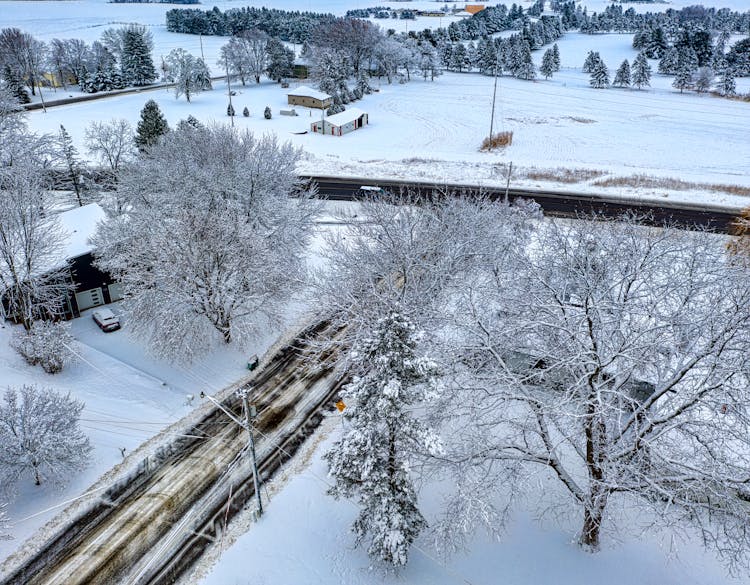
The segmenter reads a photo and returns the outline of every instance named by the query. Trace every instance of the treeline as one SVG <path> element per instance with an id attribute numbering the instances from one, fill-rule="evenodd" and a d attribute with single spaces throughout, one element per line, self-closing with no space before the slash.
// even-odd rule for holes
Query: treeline
<path id="1" fill-rule="evenodd" d="M 638 13 L 631 7 L 624 11 L 621 5 L 611 4 L 601 13 L 587 14 L 585 10 L 573 12 L 577 21 L 571 28 L 579 28 L 582 32 L 591 34 L 607 32 L 633 33 L 642 30 L 661 28 L 668 34 L 675 35 L 680 29 L 689 28 L 708 30 L 721 30 L 733 33 L 747 34 L 750 30 L 750 11 L 744 12 L 731 11 L 727 8 L 708 8 L 701 6 L 691 6 L 679 10 L 669 9 L 664 12 L 652 13 Z"/>
<path id="2" fill-rule="evenodd" d="M 17 28 L 7 28 L 0 30 L 0 77 L 14 97 L 22 103 L 28 103 L 30 99 L 27 89 L 34 95 L 40 86 L 65 87 L 78 85 L 81 90 L 90 93 L 127 87 L 148 85 L 156 80 L 157 76 L 152 57 L 153 43 L 151 34 L 144 26 L 132 24 L 116 29 L 112 28 L 104 31 L 100 39 L 90 45 L 80 39 L 53 39 L 47 43 L 38 40 Z"/>
<path id="3" fill-rule="evenodd" d="M 247 7 L 228 10 L 224 12 L 215 7 L 211 10 L 187 9 L 171 9 L 166 14 L 166 24 L 168 32 L 222 36 L 236 35 L 244 31 L 255 29 L 287 42 L 301 43 L 309 39 L 314 29 L 337 19 L 331 14 L 280 10 L 276 9 Z"/>

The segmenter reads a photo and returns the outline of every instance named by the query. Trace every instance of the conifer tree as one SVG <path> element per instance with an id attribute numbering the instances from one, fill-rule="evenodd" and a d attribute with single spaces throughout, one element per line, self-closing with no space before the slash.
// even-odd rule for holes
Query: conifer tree
<path id="1" fill-rule="evenodd" d="M 614 78 L 613 85 L 619 87 L 629 87 L 631 83 L 631 75 L 630 66 L 627 59 L 622 62 L 616 73 Z"/>
<path id="2" fill-rule="evenodd" d="M 135 139 L 135 143 L 142 152 L 149 147 L 157 143 L 160 137 L 166 133 L 169 129 L 167 122 L 158 105 L 154 100 L 149 100 L 145 105 L 141 112 L 141 117 L 138 123 Z"/>
<path id="3" fill-rule="evenodd" d="M 244 117 L 248 117 L 250 116 L 250 112 L 247 106 L 245 106 L 243 110 L 243 115 Z"/>
<path id="4" fill-rule="evenodd" d="M 152 83 L 157 77 L 151 54 L 151 42 L 148 31 L 143 26 L 131 25 L 122 30 L 122 46 L 121 69 L 122 77 L 126 84 L 137 86 L 142 86 Z"/>
<path id="5" fill-rule="evenodd" d="M 720 77 L 717 86 L 718 91 L 723 95 L 729 97 L 736 95 L 736 86 L 734 69 L 731 67 L 726 67 Z"/>
<path id="6" fill-rule="evenodd" d="M 644 53 L 640 52 L 634 61 L 631 73 L 631 82 L 639 89 L 644 86 L 649 86 L 651 77 L 651 68 Z"/>
<path id="7" fill-rule="evenodd" d="M 591 72 L 590 79 L 590 85 L 594 88 L 606 88 L 610 86 L 609 72 L 604 62 L 601 59 L 595 63 Z"/>
<path id="8" fill-rule="evenodd" d="M 582 68 L 582 73 L 589 73 L 593 72 L 595 64 L 602 60 L 599 53 L 594 51 L 589 51 Z"/>
<path id="9" fill-rule="evenodd" d="M 77 150 L 74 145 L 71 137 L 62 123 L 57 139 L 60 156 L 64 162 L 70 183 L 74 190 L 78 205 L 83 206 L 82 196 L 84 187 L 81 181 L 82 167 Z"/>
<path id="10" fill-rule="evenodd" d="M 552 48 L 553 54 L 554 67 L 554 71 L 556 72 L 560 71 L 561 65 L 561 61 L 558 44 L 554 43 Z"/>
<path id="11" fill-rule="evenodd" d="M 552 49 L 547 49 L 543 56 L 542 62 L 539 69 L 540 73 L 546 78 L 544 79 L 549 79 L 553 74 L 555 70 L 554 57 Z"/>
<path id="12" fill-rule="evenodd" d="M 3 68 L 2 75 L 7 90 L 19 103 L 23 104 L 30 103 L 31 99 L 20 77 L 7 63 Z"/>
<path id="13" fill-rule="evenodd" d="M 437 366 L 432 360 L 417 355 L 419 335 L 411 320 L 396 310 L 378 320 L 371 335 L 361 341 L 351 355 L 355 376 L 342 392 L 342 400 L 347 405 L 343 413 L 345 424 L 343 435 L 325 456 L 335 484 L 328 492 L 335 497 L 356 498 L 359 505 L 359 513 L 353 526 L 358 546 L 369 536 L 368 554 L 373 558 L 397 566 L 406 565 L 410 546 L 427 524 L 417 505 L 417 495 L 409 471 L 410 456 L 418 449 L 437 455 L 443 449 L 436 434 L 413 415 L 411 407 L 423 401 L 438 397 Z"/>
<path id="14" fill-rule="evenodd" d="M 678 50 L 674 47 L 670 47 L 664 54 L 659 62 L 658 69 L 659 73 L 667 75 L 672 75 L 676 73 L 678 68 Z"/>
<path id="15" fill-rule="evenodd" d="M 682 94 L 684 90 L 692 87 L 692 72 L 689 67 L 688 63 L 683 63 L 679 69 L 675 78 L 672 84 L 673 87 L 680 90 Z"/>
<path id="16" fill-rule="evenodd" d="M 232 117 L 235 115 L 235 111 L 233 105 L 230 103 L 227 108 L 227 116 Z"/>
<path id="17" fill-rule="evenodd" d="M 272 114 L 271 110 L 269 106 L 266 106 L 264 110 L 264 118 L 266 119 L 270 119 L 272 118 Z"/>

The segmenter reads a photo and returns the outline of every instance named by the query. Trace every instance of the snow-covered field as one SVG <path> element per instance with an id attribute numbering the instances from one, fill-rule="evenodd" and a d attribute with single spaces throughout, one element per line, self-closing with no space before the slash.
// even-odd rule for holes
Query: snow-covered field
<path id="1" fill-rule="evenodd" d="M 422 178 L 441 182 L 504 183 L 502 165 L 511 162 L 521 170 L 514 179 L 514 186 L 533 186 L 540 182 L 524 178 L 523 170 L 585 169 L 601 171 L 604 177 L 656 176 L 708 184 L 740 185 L 750 188 L 750 140 L 750 103 L 673 91 L 670 78 L 655 76 L 651 88 L 643 91 L 614 89 L 592 90 L 580 68 L 588 50 L 595 46 L 612 69 L 625 58 L 634 58 L 629 35 L 567 35 L 560 42 L 563 70 L 549 81 L 526 82 L 509 78 L 499 78 L 495 127 L 514 131 L 513 144 L 507 150 L 481 154 L 477 148 L 489 129 L 494 79 L 476 74 L 446 73 L 433 82 L 418 79 L 404 85 L 380 83 L 380 92 L 367 96 L 356 105 L 369 113 L 370 126 L 341 138 L 305 133 L 320 112 L 298 107 L 299 117 L 279 116 L 279 111 L 286 108 L 286 90 L 266 80 L 258 86 L 234 84 L 233 104 L 237 112 L 248 106 L 251 117 L 235 116 L 235 126 L 258 132 L 273 132 L 303 148 L 306 154 L 300 172 L 354 176 Z M 135 122 L 146 100 L 156 99 L 171 125 L 191 114 L 204 121 L 226 122 L 227 93 L 225 84 L 217 82 L 213 91 L 195 95 L 192 102 L 177 99 L 166 89 L 52 108 L 47 113 L 37 110 L 30 114 L 31 127 L 39 131 L 56 132 L 63 123 L 84 153 L 84 129 L 91 121 L 123 117 Z M 721 192 L 708 195 L 696 193 L 670 195 L 741 207 L 746 202 Z M 667 196 L 669 189 L 632 188 L 636 194 L 658 198 Z M 605 190 L 585 182 L 567 186 L 572 190 Z M 274 112 L 273 120 L 265 120 L 261 113 L 267 104 Z M 750 80 L 742 79 L 743 90 L 750 90 Z"/>
<path id="2" fill-rule="evenodd" d="M 356 105 L 369 113 L 370 126 L 342 138 L 302 134 L 319 113 L 297 108 L 299 117 L 282 117 L 277 112 L 287 107 L 285 90 L 265 80 L 260 86 L 235 87 L 234 109 L 250 108 L 251 118 L 235 117 L 236 126 L 258 132 L 273 132 L 306 150 L 300 172 L 371 177 L 393 177 L 504 185 L 503 165 L 514 162 L 514 186 L 534 186 L 543 180 L 528 177 L 528 170 L 580 169 L 602 171 L 602 177 L 628 177 L 640 174 L 700 183 L 750 186 L 750 103 L 674 91 L 669 78 L 656 75 L 646 90 L 592 90 L 580 68 L 588 50 L 598 50 L 612 73 L 624 58 L 632 60 L 631 35 L 566 35 L 559 43 L 563 70 L 550 79 L 530 83 L 508 78 L 499 79 L 495 127 L 514 131 L 513 145 L 505 151 L 488 154 L 477 151 L 489 128 L 493 79 L 474 74 L 447 73 L 434 82 L 415 80 L 405 85 L 386 85 Z M 750 583 L 748 576 L 731 580 L 710 555 L 702 554 L 692 542 L 680 546 L 680 561 L 673 560 L 666 542 L 626 540 L 593 557 L 579 553 L 566 526 L 539 527 L 529 516 L 519 515 L 502 544 L 478 539 L 469 554 L 456 557 L 443 567 L 423 541 L 403 574 L 387 576 L 370 569 L 365 553 L 352 549 L 348 527 L 356 511 L 352 505 L 325 497 L 325 469 L 319 457 L 322 447 L 315 452 L 311 463 L 276 494 L 266 516 L 232 547 L 205 582 L 211 584 L 374 583 L 536 583 L 691 584 Z M 16 541 L 0 541 L 0 560 L 58 510 L 50 508 L 84 491 L 102 473 L 123 459 L 119 448 L 131 449 L 189 411 L 185 395 L 218 389 L 242 377 L 246 352 L 216 353 L 187 368 L 156 361 L 122 332 L 103 335 L 87 315 L 73 322 L 73 331 L 80 344 L 81 361 L 54 377 L 30 367 L 8 349 L 9 326 L 0 329 L 0 385 L 35 382 L 68 391 L 88 403 L 81 422 L 95 446 L 93 465 L 62 492 L 28 485 L 10 509 Z M 145 24 L 154 32 L 156 61 L 177 46 L 205 56 L 216 73 L 216 58 L 225 38 L 196 36 L 166 33 L 163 14 L 173 5 L 110 4 L 102 0 L 43 1 L 0 1 L 0 27 L 16 26 L 45 41 L 55 37 L 97 40 L 104 29 L 130 22 Z M 64 124 L 84 154 L 84 130 L 90 122 L 124 117 L 135 123 L 146 100 L 156 99 L 171 125 L 191 114 L 200 120 L 226 122 L 227 88 L 219 83 L 213 91 L 196 95 L 192 103 L 176 99 L 164 89 L 32 112 L 28 119 L 34 131 L 55 132 Z M 746 198 L 702 189 L 682 193 L 665 187 L 635 186 L 609 192 L 652 198 L 691 199 L 742 208 Z M 383 4 L 399 8 L 433 8 L 436 2 L 387 3 L 344 0 L 279 0 L 273 7 L 343 14 L 348 9 Z M 438 18 L 384 22 L 398 30 L 439 26 Z M 696 0 L 675 0 L 669 4 L 632 5 L 638 12 L 695 5 Z M 200 7 L 232 8 L 264 3 L 241 0 L 220 0 Z M 724 0 L 711 5 L 747 11 L 749 0 Z M 565 187 L 572 190 L 603 191 L 591 180 Z M 591 13 L 609 4 L 604 0 L 583 0 Z M 273 340 L 268 337 L 246 353 L 260 353 Z M 274 112 L 273 120 L 264 120 L 261 112 L 267 104 Z M 739 79 L 738 90 L 750 92 L 750 79 Z"/>

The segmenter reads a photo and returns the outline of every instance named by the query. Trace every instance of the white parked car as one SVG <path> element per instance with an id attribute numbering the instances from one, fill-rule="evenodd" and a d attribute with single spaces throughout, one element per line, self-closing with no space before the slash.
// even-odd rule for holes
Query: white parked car
<path id="1" fill-rule="evenodd" d="M 109 332 L 117 330 L 121 328 L 121 324 L 118 316 L 116 316 L 109 308 L 101 308 L 93 311 L 92 316 L 93 319 L 103 332 Z"/>

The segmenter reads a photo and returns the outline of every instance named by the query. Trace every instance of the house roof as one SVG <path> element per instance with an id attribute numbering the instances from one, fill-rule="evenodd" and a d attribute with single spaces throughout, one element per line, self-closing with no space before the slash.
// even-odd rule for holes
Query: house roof
<path id="1" fill-rule="evenodd" d="M 313 89 L 306 86 L 301 86 L 291 91 L 289 91 L 287 95 L 291 96 L 300 97 L 308 97 L 316 99 L 323 101 L 323 100 L 330 99 L 332 96 L 318 90 Z"/>
<path id="2" fill-rule="evenodd" d="M 357 108 L 351 107 L 344 111 L 326 118 L 327 123 L 337 126 L 341 126 L 357 119 L 361 116 L 367 113 Z"/>
<path id="3" fill-rule="evenodd" d="M 107 218 L 104 211 L 96 202 L 58 214 L 57 219 L 62 229 L 65 241 L 60 256 L 65 260 L 83 255 L 93 250 L 93 246 L 88 241 L 95 233 L 99 222 L 103 221 Z"/>

